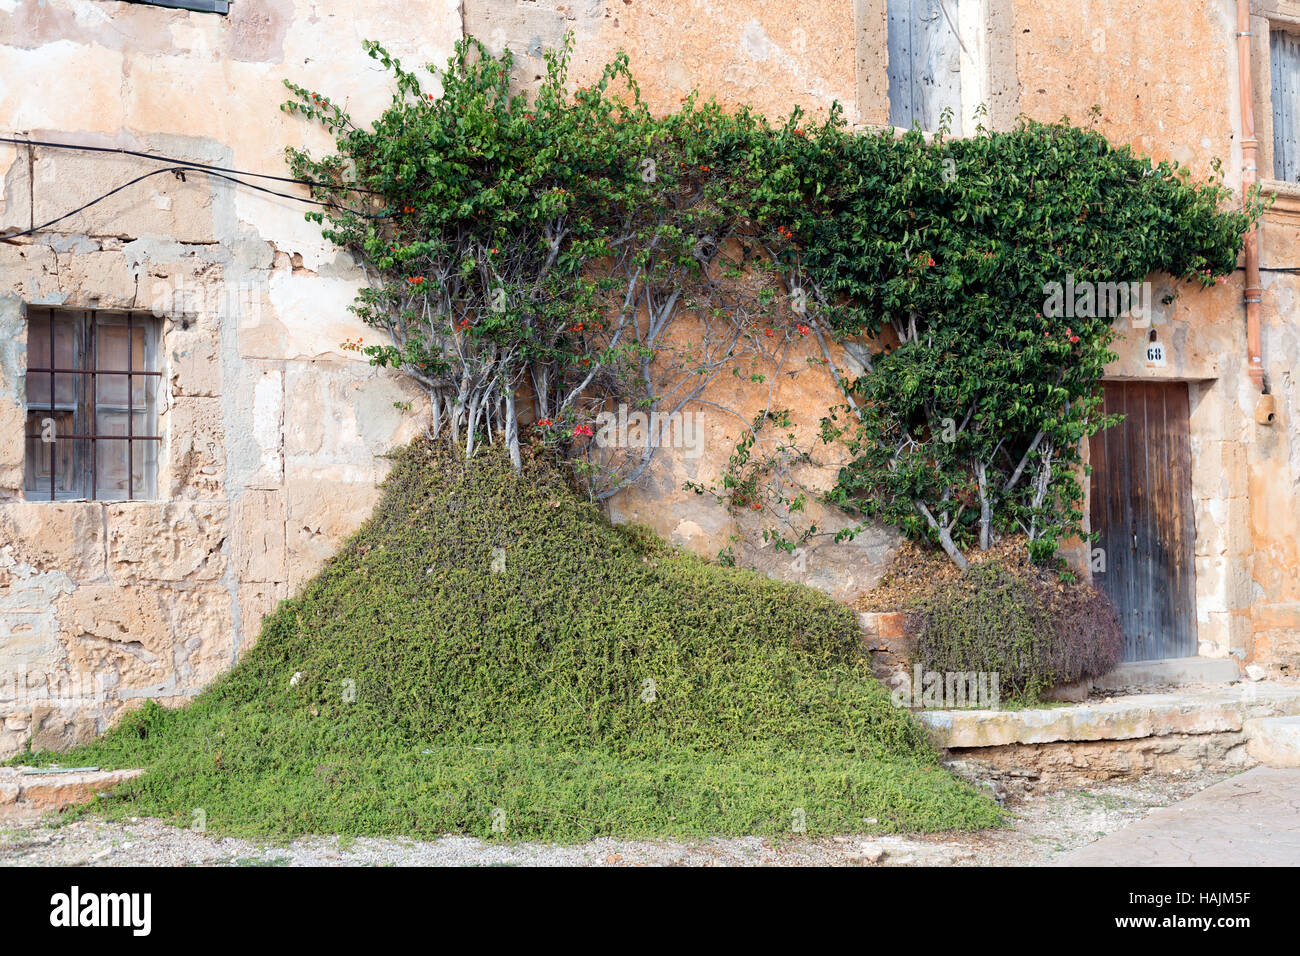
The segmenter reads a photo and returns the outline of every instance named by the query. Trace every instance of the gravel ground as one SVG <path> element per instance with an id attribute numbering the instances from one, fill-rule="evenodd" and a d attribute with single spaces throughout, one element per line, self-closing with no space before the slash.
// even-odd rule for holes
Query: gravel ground
<path id="1" fill-rule="evenodd" d="M 93 818 L 66 823 L 54 815 L 0 818 L 0 866 L 84 865 L 91 866 L 359 866 L 520 865 L 535 866 L 674 865 L 697 866 L 830 866 L 845 865 L 992 866 L 1049 864 L 1062 854 L 1143 819 L 1151 811 L 1182 799 L 1226 778 L 1225 774 L 1185 773 L 1126 782 L 1099 783 L 1084 789 L 1021 794 L 1007 798 L 1013 821 L 1008 828 L 961 835 L 941 834 L 910 837 L 850 836 L 811 839 L 721 838 L 689 842 L 600 839 L 574 845 L 485 842 L 477 839 L 451 836 L 432 841 L 364 838 L 341 842 L 337 837 L 303 838 L 280 846 L 181 830 L 146 818 L 116 824 Z"/>

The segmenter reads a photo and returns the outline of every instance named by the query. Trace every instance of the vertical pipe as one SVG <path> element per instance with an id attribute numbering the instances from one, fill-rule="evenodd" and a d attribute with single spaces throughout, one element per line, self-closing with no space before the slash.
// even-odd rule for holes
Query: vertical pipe
<path id="1" fill-rule="evenodd" d="M 132 315 L 129 311 L 126 316 L 127 338 L 127 401 L 128 421 L 127 443 L 128 459 L 128 500 L 133 500 L 133 353 L 134 331 L 132 321 Z"/>
<path id="2" fill-rule="evenodd" d="M 89 430 L 91 451 L 90 476 L 91 500 L 97 500 L 97 440 L 98 430 L 97 405 L 98 338 L 97 337 L 97 312 L 92 309 L 90 324 L 90 379 L 91 391 L 89 405 Z"/>
<path id="3" fill-rule="evenodd" d="M 1251 58 L 1250 0 L 1237 0 L 1237 42 L 1242 144 L 1242 194 L 1244 203 L 1249 191 L 1258 181 L 1258 144 L 1255 128 Z M 1258 227 L 1253 225 L 1244 240 L 1245 277 L 1244 300 L 1247 330 L 1248 364 L 1247 372 L 1257 388 L 1263 391 L 1265 387 L 1262 357 L 1260 323 L 1260 306 L 1262 291 L 1259 262 Z"/>
<path id="4" fill-rule="evenodd" d="M 49 342 L 50 394 L 49 393 L 51 425 L 57 425 L 55 404 L 56 396 L 56 374 L 54 370 L 56 366 L 55 331 L 53 309 L 47 311 Z M 56 427 L 54 434 L 54 441 L 50 443 L 49 451 L 51 460 L 50 495 L 50 500 L 54 501 L 56 496 L 57 445 L 58 439 Z"/>

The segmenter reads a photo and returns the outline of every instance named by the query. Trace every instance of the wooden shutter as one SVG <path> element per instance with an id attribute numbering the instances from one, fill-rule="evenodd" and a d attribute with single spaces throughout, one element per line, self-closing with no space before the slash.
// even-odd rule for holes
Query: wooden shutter
<path id="1" fill-rule="evenodd" d="M 1300 152 L 1296 139 L 1300 132 L 1300 44 L 1300 36 L 1275 29 L 1270 35 L 1271 78 L 1274 140 L 1273 151 L 1273 178 L 1294 182 L 1300 181 Z"/>
<path id="2" fill-rule="evenodd" d="M 960 57 L 961 45 L 955 29 L 958 0 L 888 0 L 888 89 L 891 125 L 908 128 L 915 125 L 926 131 L 937 131 L 944 108 L 951 108 L 954 115 L 953 127 L 959 131 L 961 108 Z"/>

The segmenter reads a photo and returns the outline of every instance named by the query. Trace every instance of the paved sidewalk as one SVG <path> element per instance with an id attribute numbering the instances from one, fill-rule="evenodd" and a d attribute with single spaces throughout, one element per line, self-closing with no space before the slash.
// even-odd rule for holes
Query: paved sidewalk
<path id="1" fill-rule="evenodd" d="M 1142 821 L 1056 859 L 1056 866 L 1300 866 L 1300 769 L 1256 768 L 1217 784 L 1178 803 L 1153 812 Z"/>

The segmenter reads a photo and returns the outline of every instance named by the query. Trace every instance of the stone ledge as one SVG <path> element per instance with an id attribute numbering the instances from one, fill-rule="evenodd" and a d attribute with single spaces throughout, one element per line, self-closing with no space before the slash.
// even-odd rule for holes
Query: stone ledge
<path id="1" fill-rule="evenodd" d="M 1203 734 L 1241 731 L 1247 719 L 1300 714 L 1300 684 L 1245 684 L 1236 689 L 1128 696 L 1104 702 L 1025 710 L 939 710 L 918 712 L 916 716 L 926 728 L 939 748 L 971 748 L 1066 741 L 1121 740 L 1175 734 Z"/>
<path id="2" fill-rule="evenodd" d="M 44 773 L 25 772 L 36 768 L 0 768 L 0 810 L 57 810 L 72 805 L 88 802 L 97 793 L 110 790 L 118 784 L 142 774 L 144 770 L 136 769 L 112 770 L 88 770 L 72 772 Z"/>

